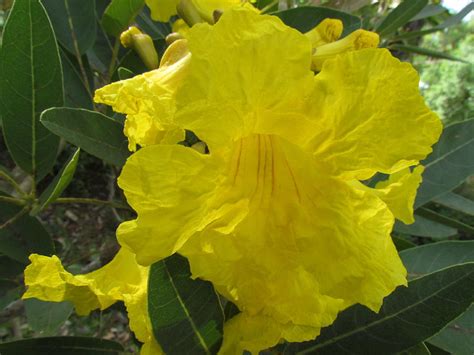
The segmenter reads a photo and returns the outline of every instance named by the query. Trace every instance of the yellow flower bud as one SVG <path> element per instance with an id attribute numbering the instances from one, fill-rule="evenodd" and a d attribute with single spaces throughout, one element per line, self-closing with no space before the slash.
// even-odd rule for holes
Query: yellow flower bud
<path id="1" fill-rule="evenodd" d="M 176 32 L 171 32 L 173 33 L 168 34 L 165 39 L 167 45 L 170 45 L 176 41 L 184 38 L 180 33 Z"/>
<path id="2" fill-rule="evenodd" d="M 312 59 L 312 69 L 317 71 L 321 70 L 323 63 L 327 60 L 339 54 L 365 48 L 376 48 L 379 43 L 379 36 L 377 33 L 360 29 L 353 32 L 347 36 L 337 41 L 314 48 Z"/>
<path id="3" fill-rule="evenodd" d="M 131 26 L 128 30 L 124 31 L 120 36 L 120 40 L 122 44 L 125 48 L 131 48 L 136 51 L 148 69 L 152 70 L 158 68 L 159 61 L 157 52 L 154 45 L 152 38 L 148 35 L 141 32 L 137 27 Z"/>
<path id="4" fill-rule="evenodd" d="M 343 24 L 341 20 L 337 19 L 333 19 L 327 18 L 322 21 L 315 27 L 304 35 L 309 38 L 313 47 L 314 48 L 333 42 L 339 39 L 342 33 L 343 28 Z"/>
<path id="5" fill-rule="evenodd" d="M 192 0 L 182 0 L 178 3 L 177 8 L 177 12 L 180 17 L 181 18 L 190 26 L 192 26 L 197 23 L 204 22 L 205 22 Z"/>

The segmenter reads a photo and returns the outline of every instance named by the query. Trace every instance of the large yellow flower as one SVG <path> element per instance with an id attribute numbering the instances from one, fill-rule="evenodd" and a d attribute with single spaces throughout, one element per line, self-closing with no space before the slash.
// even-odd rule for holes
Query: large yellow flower
<path id="1" fill-rule="evenodd" d="M 25 283 L 29 288 L 22 298 L 37 298 L 42 300 L 56 302 L 69 301 L 74 304 L 76 311 L 79 315 L 86 315 L 95 309 L 106 309 L 117 301 L 123 301 L 127 309 L 130 329 L 134 332 L 137 339 L 144 343 L 141 351 L 141 355 L 157 355 L 162 353 L 159 346 L 154 338 L 148 314 L 147 290 L 149 267 L 140 266 L 136 263 L 134 255 L 126 249 L 121 249 L 112 261 L 100 269 L 84 275 L 73 275 L 65 270 L 56 256 L 51 257 L 34 254 L 30 255 L 31 264 L 25 270 Z"/>
<path id="2" fill-rule="evenodd" d="M 398 286 L 406 284 L 406 272 L 389 237 L 395 217 L 411 222 L 414 196 L 421 179 L 422 167 L 409 170 L 428 154 L 441 133 L 440 120 L 426 107 L 418 90 L 418 75 L 411 65 L 401 62 L 384 49 L 365 49 L 348 52 L 325 59 L 317 76 L 310 70 L 312 50 L 310 40 L 273 17 L 257 15 L 249 11 L 236 9 L 225 13 L 215 26 L 197 25 L 190 30 L 188 41 L 191 56 L 188 71 L 176 93 L 176 108 L 169 120 L 181 128 L 193 131 L 209 146 L 210 155 L 177 145 L 154 145 L 145 147 L 130 157 L 119 179 L 128 201 L 138 214 L 138 219 L 122 223 L 117 232 L 120 244 L 134 252 L 139 263 L 148 265 L 176 252 L 188 257 L 194 276 L 212 281 L 217 290 L 237 305 L 242 312 L 226 323 L 222 353 L 240 353 L 244 349 L 254 352 L 276 344 L 279 340 L 302 341 L 315 338 L 322 327 L 331 324 L 342 309 L 359 302 L 378 312 L 384 298 Z M 374 190 L 359 183 L 378 172 L 395 175 Z"/>

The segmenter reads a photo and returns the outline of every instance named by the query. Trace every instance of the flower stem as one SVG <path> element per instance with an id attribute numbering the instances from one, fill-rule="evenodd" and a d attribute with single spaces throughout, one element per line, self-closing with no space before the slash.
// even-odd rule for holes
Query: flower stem
<path id="1" fill-rule="evenodd" d="M 0 196 L 0 200 L 1 202 L 5 202 L 22 206 L 26 204 L 24 200 L 15 198 L 14 197 Z"/>
<path id="2" fill-rule="evenodd" d="M 4 171 L 0 170 L 0 178 L 2 178 L 8 183 L 22 196 L 26 195 L 25 194 L 24 192 L 16 181 L 6 173 Z"/>

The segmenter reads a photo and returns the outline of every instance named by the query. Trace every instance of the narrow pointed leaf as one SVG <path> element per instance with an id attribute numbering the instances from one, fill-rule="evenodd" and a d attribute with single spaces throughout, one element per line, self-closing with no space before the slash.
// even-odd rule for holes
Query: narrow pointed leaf
<path id="1" fill-rule="evenodd" d="M 447 11 L 447 10 L 444 6 L 437 4 L 428 4 L 416 15 L 412 18 L 411 17 L 411 21 L 414 21 L 427 18 L 438 15 Z"/>
<path id="2" fill-rule="evenodd" d="M 406 226 L 403 222 L 396 221 L 394 228 L 396 232 L 410 235 L 415 236 L 426 237 L 436 239 L 444 239 L 453 236 L 457 234 L 457 229 L 431 220 L 423 217 L 419 215 L 415 214 L 415 223 Z"/>
<path id="3" fill-rule="evenodd" d="M 103 15 L 102 20 L 102 25 L 106 32 L 114 36 L 119 36 L 122 31 L 126 30 L 128 26 L 132 23 L 137 15 L 141 10 L 144 4 L 144 0 L 112 0 L 108 7 L 106 9 Z"/>
<path id="4" fill-rule="evenodd" d="M 453 192 L 449 192 L 433 199 L 433 202 L 452 209 L 470 216 L 474 216 L 474 201 L 473 201 Z"/>
<path id="5" fill-rule="evenodd" d="M 390 46 L 390 49 L 395 50 L 406 52 L 414 53 L 427 56 L 434 58 L 452 60 L 452 61 L 467 62 L 459 57 L 456 57 L 446 53 L 430 49 L 409 45 L 395 44 Z"/>
<path id="6" fill-rule="evenodd" d="M 390 12 L 376 28 L 376 31 L 382 36 L 386 36 L 395 32 L 404 25 L 408 22 L 422 10 L 428 4 L 428 0 L 404 0 L 393 10 Z"/>
<path id="7" fill-rule="evenodd" d="M 340 19 L 343 23 L 344 28 L 342 36 L 346 35 L 361 27 L 361 20 L 357 17 L 344 12 L 338 11 L 333 9 L 320 7 L 302 6 L 303 7 L 294 8 L 273 13 L 271 14 L 280 18 L 285 24 L 298 30 L 303 33 L 309 31 L 326 18 Z"/>
<path id="8" fill-rule="evenodd" d="M 77 165 L 79 159 L 80 149 L 77 149 L 68 160 L 58 174 L 43 193 L 39 196 L 39 205 L 33 210 L 31 214 L 35 215 L 39 212 L 45 208 L 51 203 L 61 196 L 62 192 L 66 189 L 72 180 L 74 174 L 76 169 Z"/>
<path id="9" fill-rule="evenodd" d="M 467 309 L 474 300 L 474 263 L 467 263 L 447 268 L 414 280 L 410 282 L 408 287 L 399 287 L 392 294 L 385 298 L 384 303 L 379 313 L 375 313 L 360 305 L 353 306 L 340 314 L 332 326 L 322 329 L 320 336 L 314 341 L 297 344 L 290 344 L 287 354 L 388 354 L 403 351 L 425 340 L 438 332 Z"/>
<path id="10" fill-rule="evenodd" d="M 94 43 L 96 36 L 95 0 L 41 0 L 51 20 L 58 41 L 71 53 L 75 55 L 79 52 L 82 56 Z"/>
<path id="11" fill-rule="evenodd" d="M 443 29 L 447 28 L 460 23 L 463 19 L 466 16 L 474 10 L 474 2 L 471 2 L 467 5 L 460 11 L 456 14 L 450 17 L 445 21 L 437 27 Z"/>
<path id="12" fill-rule="evenodd" d="M 123 126 L 115 120 L 98 112 L 83 109 L 65 108 L 52 108 L 43 112 L 41 116 L 41 121 L 47 128 L 67 141 L 79 147 L 83 150 L 111 164 L 122 167 L 126 159 L 130 154 L 127 148 L 127 140 L 123 133 Z"/>
<path id="13" fill-rule="evenodd" d="M 446 216 L 442 214 L 427 208 L 422 207 L 417 210 L 417 214 L 418 214 L 426 218 L 431 220 L 459 230 L 465 231 L 466 233 L 474 235 L 474 227 L 471 226 L 454 218 Z"/>
<path id="14" fill-rule="evenodd" d="M 426 168 L 423 177 L 423 181 L 416 198 L 415 207 L 419 207 L 437 197 L 452 190 L 466 180 L 466 178 L 474 173 L 474 159 L 465 159 L 474 155 L 474 119 L 466 121 L 454 124 L 445 128 L 439 142 L 434 146 L 433 151 L 422 163 Z"/>
<path id="15" fill-rule="evenodd" d="M 15 0 L 4 29 L 2 48 L 0 54 L 0 111 L 6 143 L 14 161 L 25 171 L 36 176 L 38 180 L 45 176 L 54 165 L 57 153 L 59 141 L 58 137 L 52 134 L 40 124 L 39 119 L 40 113 L 45 109 L 52 106 L 61 106 L 63 102 L 62 73 L 58 50 L 54 34 L 50 22 L 44 9 L 39 0 Z"/>
<path id="16" fill-rule="evenodd" d="M 81 355 L 85 354 L 96 355 L 117 355 L 123 353 L 124 349 L 119 343 L 108 340 L 95 338 L 83 337 L 66 337 L 49 337 L 29 339 L 8 342 L 0 344 L 0 353 L 3 355 L 25 354 L 32 355 L 42 355 L 46 354 L 53 355 Z"/>
<path id="17" fill-rule="evenodd" d="M 152 265 L 150 270 L 148 303 L 149 313 L 155 337 L 167 355 L 180 354 L 217 354 L 222 341 L 224 314 L 218 297 L 211 283 L 198 279 L 192 280 L 187 259 L 176 254 Z"/>

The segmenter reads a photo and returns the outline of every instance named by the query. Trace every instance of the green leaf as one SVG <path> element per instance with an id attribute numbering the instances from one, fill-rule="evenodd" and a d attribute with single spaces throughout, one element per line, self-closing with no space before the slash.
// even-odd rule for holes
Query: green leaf
<path id="1" fill-rule="evenodd" d="M 148 307 L 155 337 L 165 353 L 169 355 L 178 354 L 216 354 L 221 344 L 222 340 L 224 317 L 223 310 L 218 297 L 211 283 L 198 279 L 192 280 L 187 259 L 176 254 L 152 265 L 150 271 L 148 293 Z"/>
<path id="2" fill-rule="evenodd" d="M 45 176 L 52 168 L 55 162 L 58 149 L 59 139 L 42 126 L 39 122 L 39 115 L 45 109 L 52 106 L 61 106 L 63 102 L 62 73 L 57 44 L 47 15 L 39 0 L 16 0 L 12 8 L 3 32 L 3 43 L 0 56 L 0 111 L 6 144 L 15 162 L 25 171 L 36 176 L 38 180 Z"/>
<path id="3" fill-rule="evenodd" d="M 429 339 L 429 342 L 447 351 L 451 354 L 462 355 L 472 355 L 474 352 L 474 305 L 470 305 L 472 306 L 462 315 L 452 322 L 438 334 Z"/>
<path id="4" fill-rule="evenodd" d="M 422 342 L 404 351 L 399 353 L 399 355 L 431 355 L 430 351 L 429 350 L 426 345 Z"/>
<path id="5" fill-rule="evenodd" d="M 392 236 L 392 240 L 397 250 L 397 251 L 401 252 L 400 251 L 415 247 L 417 245 L 403 238 L 397 237 Z"/>
<path id="6" fill-rule="evenodd" d="M 397 30 L 408 22 L 415 16 L 428 4 L 428 0 L 404 0 L 393 10 L 388 14 L 376 28 L 376 32 L 385 37 L 397 31 Z"/>
<path id="7" fill-rule="evenodd" d="M 18 262 L 25 264 L 29 264 L 28 256 L 32 253 L 37 253 L 45 255 L 52 255 L 54 252 L 54 244 L 49 234 L 37 219 L 26 214 L 24 214 L 13 223 L 4 228 L 0 229 L 0 253 Z M 18 206 L 0 202 L 0 225 L 4 223 L 22 211 L 22 208 Z"/>
<path id="8" fill-rule="evenodd" d="M 44 192 L 40 195 L 39 200 L 39 204 L 30 214 L 35 215 L 57 199 L 68 186 L 72 180 L 74 174 L 76 169 L 77 165 L 79 159 L 80 149 L 77 149 L 68 160 L 61 170 Z"/>
<path id="9" fill-rule="evenodd" d="M 417 209 L 417 214 L 434 221 L 438 222 L 447 226 L 455 228 L 464 231 L 469 234 L 474 235 L 474 227 L 473 227 L 454 218 L 449 217 L 437 212 L 427 208 L 423 207 Z"/>
<path id="10" fill-rule="evenodd" d="M 68 319 L 72 312 L 73 308 L 73 304 L 70 302 L 47 302 L 32 298 L 24 300 L 25 310 L 29 326 L 35 331 L 40 333 L 41 336 L 49 336 L 54 335 L 62 324 Z"/>
<path id="11" fill-rule="evenodd" d="M 439 196 L 452 190 L 463 182 L 468 177 L 474 173 L 474 160 L 465 158 L 472 156 L 474 149 L 474 119 L 454 124 L 445 128 L 439 141 L 433 148 L 433 152 L 422 163 L 426 168 L 423 177 L 423 183 L 418 191 L 415 203 L 415 208 L 419 207 Z"/>
<path id="12" fill-rule="evenodd" d="M 474 263 L 466 263 L 441 270 L 417 279 L 410 282 L 408 287 L 399 287 L 390 295 L 385 298 L 383 306 L 378 314 L 360 305 L 356 305 L 340 313 L 333 325 L 322 329 L 320 336 L 314 341 L 297 344 L 291 344 L 288 349 L 290 354 L 334 354 L 345 353 L 350 349 L 350 354 L 387 354 L 403 351 L 421 342 L 440 331 L 447 324 L 466 310 L 474 299 Z"/>
<path id="13" fill-rule="evenodd" d="M 410 21 L 414 21 L 427 18 L 438 15 L 447 11 L 447 10 L 444 6 L 437 4 L 428 4 L 416 15 L 412 18 L 411 17 Z"/>
<path id="14" fill-rule="evenodd" d="M 127 140 L 123 133 L 123 126 L 119 123 L 111 118 L 100 113 L 83 109 L 65 108 L 52 108 L 43 112 L 41 116 L 41 121 L 47 128 L 67 141 L 79 147 L 83 150 L 111 164 L 122 167 L 130 153 L 127 148 Z"/>
<path id="15" fill-rule="evenodd" d="M 474 10 L 474 2 L 471 2 L 467 5 L 460 11 L 457 14 L 450 17 L 445 21 L 438 26 L 437 27 L 441 29 L 444 29 L 460 23 L 465 16 L 466 16 Z"/>
<path id="16" fill-rule="evenodd" d="M 119 67 L 118 70 L 118 76 L 120 80 L 125 80 L 130 78 L 134 76 L 135 75 L 132 71 L 128 69 L 123 67 Z"/>
<path id="17" fill-rule="evenodd" d="M 415 221 L 412 225 L 407 225 L 397 220 L 394 227 L 394 231 L 400 233 L 414 236 L 425 237 L 436 239 L 444 239 L 453 236 L 457 234 L 457 229 L 444 225 L 423 217 L 415 214 Z"/>
<path id="18" fill-rule="evenodd" d="M 401 252 L 400 256 L 404 264 L 407 268 L 409 278 L 414 279 L 453 265 L 469 262 L 474 262 L 474 241 L 448 241 L 425 245 Z M 470 355 L 474 353 L 474 308 L 472 305 L 465 313 L 451 323 L 439 333 L 428 341 L 453 354 L 466 355 Z"/>
<path id="19" fill-rule="evenodd" d="M 414 53 L 440 59 L 445 59 L 449 60 L 462 62 L 467 63 L 466 61 L 460 58 L 450 55 L 446 53 L 430 49 L 418 47 L 419 46 L 406 45 L 398 44 L 390 45 L 390 49 L 400 51 Z"/>
<path id="20" fill-rule="evenodd" d="M 280 18 L 285 24 L 298 30 L 303 33 L 307 32 L 313 28 L 326 18 L 340 19 L 343 23 L 344 28 L 342 36 L 346 36 L 348 34 L 361 27 L 361 20 L 357 17 L 343 12 L 328 8 L 303 6 L 302 7 L 294 8 L 272 13 L 274 15 Z"/>
<path id="21" fill-rule="evenodd" d="M 117 355 L 125 350 L 119 343 L 108 340 L 95 338 L 83 337 L 45 337 L 41 338 L 27 339 L 9 342 L 0 344 L 0 353 L 3 355 L 17 355 L 20 353 L 31 355 L 42 355 L 46 354 L 53 355 L 82 355 L 86 354 L 95 355 Z"/>
<path id="22" fill-rule="evenodd" d="M 146 5 L 138 15 L 135 20 L 141 30 L 148 34 L 154 40 L 165 39 L 167 35 L 171 33 L 171 27 L 169 23 L 157 22 L 152 20 L 150 16 L 150 11 Z"/>
<path id="23" fill-rule="evenodd" d="M 433 199 L 432 201 L 445 207 L 450 208 L 467 215 L 474 216 L 474 201 L 473 201 L 453 192 L 449 192 Z"/>
<path id="24" fill-rule="evenodd" d="M 76 55 L 78 51 L 82 55 L 94 44 L 96 36 L 95 0 L 41 0 L 48 14 L 58 41 L 71 53 Z"/>
<path id="25" fill-rule="evenodd" d="M 82 59 L 89 84 L 87 87 L 82 76 L 81 71 L 76 59 L 61 48 L 60 51 L 64 82 L 65 106 L 89 109 L 93 109 L 92 97 L 92 93 L 89 92 L 89 88 L 93 87 L 93 77 L 87 61 L 87 57 L 83 55 Z"/>
<path id="26" fill-rule="evenodd" d="M 404 264 L 408 271 L 408 278 L 413 279 L 421 277 L 426 275 L 454 265 L 470 262 L 474 262 L 474 241 L 445 241 L 436 243 L 428 244 L 405 250 L 400 253 L 400 256 Z"/>
<path id="27" fill-rule="evenodd" d="M 8 279 L 13 278 L 22 273 L 25 267 L 25 264 L 12 259 L 6 256 L 5 256 L 0 253 L 0 278 L 3 279 Z"/>
<path id="28" fill-rule="evenodd" d="M 141 10 L 144 4 L 144 0 L 112 0 L 108 7 L 106 9 L 103 15 L 102 20 L 102 25 L 106 32 L 114 36 L 119 36 L 121 32 L 127 29 Z"/>
<path id="29" fill-rule="evenodd" d="M 7 279 L 0 279 L 0 311 L 1 311 L 12 302 L 20 297 L 21 293 L 20 287 L 19 287 L 18 283 Z"/>

